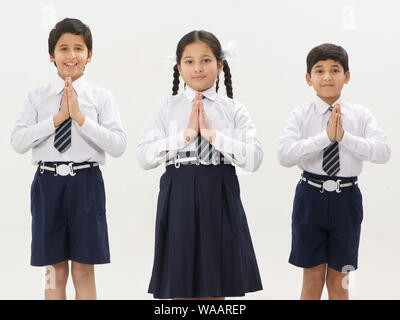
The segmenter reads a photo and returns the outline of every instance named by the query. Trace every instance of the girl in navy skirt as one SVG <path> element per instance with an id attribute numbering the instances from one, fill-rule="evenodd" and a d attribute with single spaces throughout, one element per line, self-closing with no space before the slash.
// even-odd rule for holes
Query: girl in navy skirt
<path id="1" fill-rule="evenodd" d="M 159 298 L 223 298 L 227 296 L 243 296 L 248 292 L 262 290 L 261 280 L 244 210 L 240 198 L 240 190 L 234 164 L 248 171 L 256 171 L 262 162 L 263 154 L 261 145 L 255 136 L 255 127 L 249 114 L 244 106 L 233 98 L 230 69 L 226 60 L 227 55 L 214 35 L 205 31 L 192 31 L 183 37 L 178 44 L 174 69 L 173 94 L 157 104 L 147 122 L 137 147 L 138 162 L 145 169 L 151 169 L 164 164 L 166 169 L 160 180 L 160 187 L 157 208 L 154 265 L 148 292 Z M 218 94 L 220 72 L 224 70 L 227 97 Z M 179 94 L 179 77 L 183 77 L 185 90 Z"/>

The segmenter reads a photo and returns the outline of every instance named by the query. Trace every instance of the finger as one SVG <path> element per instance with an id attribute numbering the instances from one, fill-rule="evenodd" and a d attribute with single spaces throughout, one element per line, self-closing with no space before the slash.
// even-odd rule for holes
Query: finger
<path id="1" fill-rule="evenodd" d="M 196 96 L 196 100 L 194 104 L 195 110 L 198 114 L 199 108 L 199 101 Z"/>
<path id="2" fill-rule="evenodd" d="M 67 89 L 67 94 L 68 98 L 72 98 L 72 90 L 70 86 L 68 86 Z"/>

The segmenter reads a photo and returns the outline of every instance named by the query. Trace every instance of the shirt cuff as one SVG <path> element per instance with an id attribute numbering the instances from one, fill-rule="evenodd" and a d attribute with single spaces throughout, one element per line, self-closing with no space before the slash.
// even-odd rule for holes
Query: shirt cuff
<path id="1" fill-rule="evenodd" d="M 161 155 L 162 152 L 169 151 L 177 151 L 181 149 L 186 147 L 190 142 L 185 139 L 184 134 L 184 130 L 181 130 L 176 134 L 169 136 L 164 139 L 164 144 L 160 145 L 160 149 L 158 150 Z"/>
<path id="2" fill-rule="evenodd" d="M 234 153 L 233 152 L 232 143 L 229 143 L 229 139 L 231 139 L 231 138 L 223 134 L 219 131 L 215 130 L 215 138 L 212 144 L 215 148 L 216 149 L 222 152 L 226 152 L 230 154 Z M 230 145 L 230 150 L 229 148 Z"/>
<path id="3" fill-rule="evenodd" d="M 345 131 L 341 142 L 342 145 L 349 149 L 355 149 L 358 141 L 359 137 L 356 136 L 349 133 L 350 132 Z"/>
<path id="4" fill-rule="evenodd" d="M 323 149 L 328 146 L 332 143 L 329 138 L 327 133 L 325 129 L 324 131 L 319 134 L 316 136 L 315 137 L 315 143 Z"/>
<path id="5" fill-rule="evenodd" d="M 95 132 L 96 130 L 96 126 L 98 126 L 98 123 L 94 121 L 87 116 L 85 116 L 85 119 L 81 127 L 80 126 L 82 133 L 83 133 L 88 136 L 89 136 Z M 79 125 L 78 126 L 79 128 Z"/>
<path id="6" fill-rule="evenodd" d="M 38 123 L 37 124 L 37 128 L 38 136 L 43 137 L 45 137 L 55 132 L 56 128 L 54 124 L 54 117 L 52 116 Z"/>

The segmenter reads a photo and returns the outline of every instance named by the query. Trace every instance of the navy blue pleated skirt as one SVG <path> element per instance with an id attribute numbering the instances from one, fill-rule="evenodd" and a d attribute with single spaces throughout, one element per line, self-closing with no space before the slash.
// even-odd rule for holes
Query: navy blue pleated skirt
<path id="1" fill-rule="evenodd" d="M 256 259 L 244 210 L 241 202 L 239 185 L 234 166 L 225 164 L 217 165 L 181 165 L 179 169 L 171 165 L 166 167 L 166 171 L 161 177 L 157 208 L 154 264 L 148 292 L 153 294 L 155 298 L 189 298 L 243 296 L 248 292 L 262 290 L 262 286 Z"/>

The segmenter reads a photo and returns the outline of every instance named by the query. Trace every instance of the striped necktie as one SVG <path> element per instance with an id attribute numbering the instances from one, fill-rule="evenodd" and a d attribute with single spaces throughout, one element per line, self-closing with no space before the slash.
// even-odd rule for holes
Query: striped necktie
<path id="1" fill-rule="evenodd" d="M 327 175 L 332 176 L 336 175 L 340 170 L 339 153 L 339 145 L 337 141 L 333 141 L 335 142 L 332 142 L 324 149 L 323 154 L 323 161 L 322 165 L 323 171 L 327 173 Z M 332 111 L 333 107 L 331 106 L 330 106 L 328 111 Z"/>
<path id="2" fill-rule="evenodd" d="M 71 145 L 71 128 L 72 120 L 73 119 L 69 118 L 63 122 L 57 129 L 56 127 L 54 142 L 54 147 L 61 153 L 68 149 Z M 61 105 L 63 97 L 63 91 L 62 94 L 60 104 Z"/>
<path id="3" fill-rule="evenodd" d="M 209 164 L 213 162 L 217 156 L 219 152 L 210 144 L 208 140 L 202 137 L 200 133 L 199 133 L 197 137 L 196 143 L 197 149 L 197 154 L 200 160 L 205 164 Z M 202 95 L 202 99 L 206 98 L 204 97 L 206 96 Z"/>

